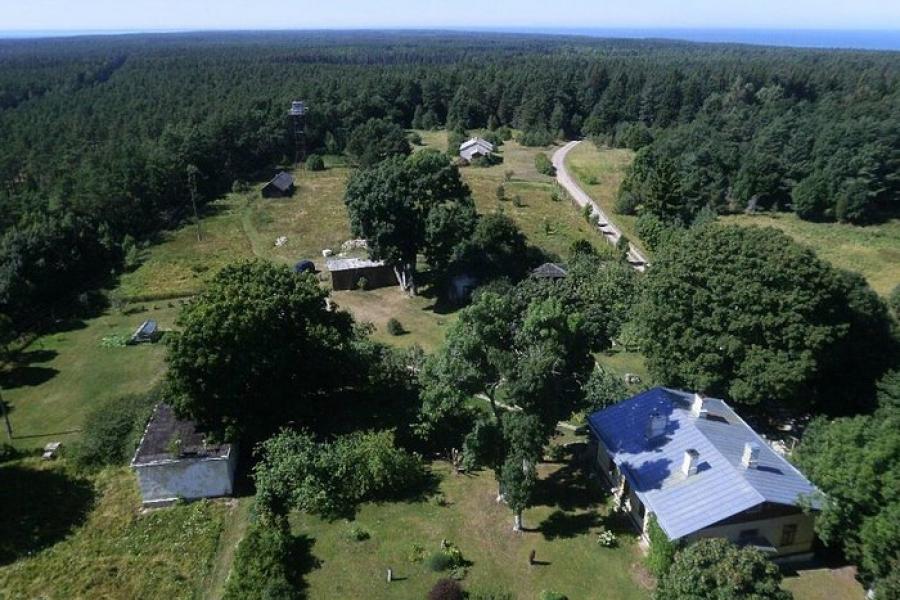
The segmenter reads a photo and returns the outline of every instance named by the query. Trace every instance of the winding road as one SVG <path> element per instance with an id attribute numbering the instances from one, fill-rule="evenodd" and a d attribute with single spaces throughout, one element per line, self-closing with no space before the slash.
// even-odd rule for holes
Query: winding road
<path id="1" fill-rule="evenodd" d="M 597 215 L 599 219 L 598 226 L 599 233 L 614 247 L 622 236 L 621 230 L 615 226 L 608 216 L 597 204 L 578 184 L 565 168 L 565 158 L 572 149 L 582 142 L 577 140 L 568 143 L 553 154 L 552 162 L 556 170 L 558 183 L 566 190 L 579 207 L 591 206 L 593 214 Z M 647 258 L 635 245 L 629 242 L 628 261 L 630 265 L 642 273 L 649 265 Z"/>

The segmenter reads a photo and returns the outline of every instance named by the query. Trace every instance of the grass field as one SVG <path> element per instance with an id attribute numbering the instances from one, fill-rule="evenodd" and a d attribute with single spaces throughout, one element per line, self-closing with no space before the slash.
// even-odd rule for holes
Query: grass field
<path id="1" fill-rule="evenodd" d="M 434 472 L 440 479 L 439 494 L 447 503 L 443 507 L 432 498 L 416 502 L 363 505 L 353 524 L 371 531 L 371 538 L 363 542 L 349 541 L 347 533 L 352 524 L 345 521 L 329 522 L 306 515 L 297 515 L 293 523 L 296 532 L 312 538 L 312 554 L 321 564 L 307 576 L 309 597 L 317 599 L 365 598 L 370 599 L 420 599 L 442 574 L 430 572 L 424 564 L 408 560 L 416 543 L 430 553 L 438 550 L 442 538 L 456 544 L 471 564 L 462 585 L 467 589 L 501 589 L 511 591 L 521 600 L 536 598 L 541 590 L 554 590 L 575 598 L 637 599 L 646 597 L 636 540 L 620 519 L 608 516 L 601 492 L 591 486 L 588 479 L 570 468 L 559 465 L 542 465 L 537 505 L 524 513 L 525 533 L 512 532 L 512 514 L 505 505 L 495 503 L 496 483 L 491 473 L 453 475 L 445 463 L 433 463 Z M 621 543 L 616 549 L 601 548 L 596 542 L 596 533 L 602 525 L 617 532 Z M 399 580 L 387 584 L 385 573 L 390 566 Z M 533 549 L 540 564 L 528 566 L 528 554 Z"/>
<path id="2" fill-rule="evenodd" d="M 143 513 L 138 510 L 140 503 L 136 482 L 127 468 L 105 470 L 90 479 L 75 480 L 58 465 L 50 466 L 29 461 L 24 464 L 14 463 L 1 466 L 0 505 L 5 516 L 0 525 L 4 556 L 9 556 L 9 551 L 23 553 L 17 562 L 0 561 L 0 599 L 40 598 L 49 600 L 92 599 L 197 599 L 212 584 L 211 577 L 221 534 L 234 512 L 233 507 L 223 502 L 200 502 Z"/>
<path id="3" fill-rule="evenodd" d="M 617 214 L 614 209 L 615 199 L 627 168 L 633 160 L 634 152 L 626 149 L 600 149 L 591 142 L 584 142 L 577 145 L 566 157 L 566 168 L 591 197 L 628 238 L 646 252 L 645 246 L 641 244 L 635 229 L 636 217 Z"/>
<path id="4" fill-rule="evenodd" d="M 156 319 L 162 330 L 172 329 L 180 301 L 170 300 L 129 306 L 130 315 L 111 309 L 96 318 L 59 323 L 55 331 L 37 338 L 0 376 L 14 434 L 13 445 L 20 448 L 38 447 L 52 441 L 68 442 L 76 438 L 86 412 L 94 405 L 109 398 L 148 391 L 163 376 L 165 348 L 163 343 L 123 347 L 109 345 L 110 338 L 126 339 L 145 319 Z"/>
<path id="5" fill-rule="evenodd" d="M 875 291 L 883 296 L 887 296 L 893 288 L 900 283 L 900 218 L 881 224 L 864 227 L 837 223 L 814 223 L 801 220 L 791 213 L 740 215 L 722 217 L 720 222 L 757 226 L 770 226 L 782 230 L 796 241 L 813 249 L 823 259 L 840 268 L 857 272 L 863 275 Z"/>

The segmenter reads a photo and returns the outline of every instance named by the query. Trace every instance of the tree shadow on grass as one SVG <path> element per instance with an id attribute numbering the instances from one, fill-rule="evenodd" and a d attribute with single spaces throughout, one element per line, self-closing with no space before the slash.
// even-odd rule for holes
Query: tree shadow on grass
<path id="1" fill-rule="evenodd" d="M 58 374 L 59 370 L 50 367 L 30 366 L 16 366 L 0 376 L 3 389 L 14 389 L 22 387 L 32 387 L 40 385 L 47 382 Z"/>
<path id="2" fill-rule="evenodd" d="M 303 534 L 292 536 L 291 549 L 290 571 L 288 577 L 294 591 L 299 598 L 307 598 L 306 592 L 308 585 L 304 577 L 321 566 L 321 561 L 313 555 L 312 550 L 316 539 Z"/>
<path id="3" fill-rule="evenodd" d="M 604 493 L 601 487 L 577 464 L 569 464 L 555 471 L 545 478 L 539 480 L 535 489 L 534 500 L 534 505 L 556 506 L 565 511 L 590 508 L 599 505 L 604 499 Z"/>
<path id="4" fill-rule="evenodd" d="M 16 465 L 0 467 L 0 513 L 3 517 L 0 521 L 0 565 L 6 564 L 50 546 L 63 539 L 76 527 L 83 523 L 94 501 L 94 489 L 89 481 L 68 476 L 59 469 L 31 469 Z"/>
<path id="5" fill-rule="evenodd" d="M 49 362 L 58 356 L 58 352 L 54 350 L 41 348 L 42 349 L 34 349 L 20 352 L 16 355 L 15 360 L 16 363 L 24 365 L 29 365 Z"/>
<path id="6" fill-rule="evenodd" d="M 547 517 L 538 527 L 544 538 L 548 540 L 571 538 L 588 533 L 590 529 L 599 525 L 602 520 L 599 514 L 595 511 L 590 511 L 579 513 L 567 513 L 557 509 Z"/>

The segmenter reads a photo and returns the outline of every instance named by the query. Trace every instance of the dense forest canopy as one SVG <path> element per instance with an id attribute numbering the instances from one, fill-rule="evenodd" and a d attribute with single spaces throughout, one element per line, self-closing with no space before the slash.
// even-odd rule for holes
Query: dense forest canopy
<path id="1" fill-rule="evenodd" d="M 643 207 L 662 219 L 689 222 L 702 207 L 738 211 L 749 205 L 792 207 L 805 218 L 867 221 L 897 210 L 900 145 L 900 67 L 897 53 L 805 50 L 651 41 L 491 34 L 372 32 L 298 32 L 149 35 L 0 42 L 0 310 L 22 321 L 32 308 L 89 285 L 120 263 L 129 245 L 179 221 L 190 211 L 192 193 L 203 203 L 223 194 L 237 181 L 263 176 L 294 156 L 286 109 L 293 98 L 308 101 L 307 149 L 340 154 L 357 129 L 376 118 L 405 127 L 462 129 L 513 126 L 536 140 L 590 136 L 615 144 L 643 148 L 622 190 L 627 210 Z M 679 193 L 657 199 L 654 182 L 665 170 Z"/>

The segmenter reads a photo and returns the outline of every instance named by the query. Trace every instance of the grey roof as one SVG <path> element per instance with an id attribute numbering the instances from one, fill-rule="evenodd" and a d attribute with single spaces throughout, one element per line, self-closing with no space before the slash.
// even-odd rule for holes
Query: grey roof
<path id="1" fill-rule="evenodd" d="M 487 152 L 492 152 L 494 148 L 493 144 L 481 138 L 477 137 L 473 137 L 468 140 L 460 145 L 460 152 L 476 145 L 480 150 Z"/>
<path id="2" fill-rule="evenodd" d="M 205 444 L 205 435 L 197 430 L 194 422 L 177 418 L 173 410 L 169 405 L 161 403 L 157 405 L 145 429 L 144 434 L 132 462 L 132 466 L 137 466 L 168 461 L 227 457 L 231 450 L 231 444 Z M 181 440 L 181 456 L 176 456 L 170 450 L 172 440 Z"/>
<path id="3" fill-rule="evenodd" d="M 543 264 L 531 271 L 531 276 L 536 278 L 557 279 L 565 278 L 567 276 L 567 272 L 563 265 L 548 262 Z"/>
<path id="4" fill-rule="evenodd" d="M 384 267 L 385 261 L 376 261 L 359 258 L 331 258 L 326 261 L 326 265 L 329 271 L 339 271 L 366 268 Z"/>
<path id="5" fill-rule="evenodd" d="M 143 322 L 138 328 L 133 335 L 133 337 L 144 336 L 150 336 L 156 333 L 158 329 L 157 321 L 151 319 Z"/>
<path id="6" fill-rule="evenodd" d="M 291 174 L 283 171 L 277 174 L 269 183 L 277 188 L 282 191 L 288 191 L 294 184 L 293 178 Z"/>
<path id="7" fill-rule="evenodd" d="M 693 393 L 659 387 L 647 391 L 591 415 L 587 421 L 594 434 L 600 438 L 615 462 L 648 510 L 656 514 L 659 524 L 672 540 L 681 538 L 765 502 L 787 505 L 799 505 L 804 498 L 815 510 L 822 507 L 815 487 L 788 461 L 773 451 L 761 437 L 721 399 L 705 398 L 708 416 L 694 417 L 691 411 Z M 668 418 L 664 434 L 655 439 L 647 440 L 647 424 L 654 411 Z M 699 452 L 697 473 L 686 477 L 681 470 L 684 453 L 691 449 Z M 743 468 L 741 461 L 746 443 L 759 446 L 758 464 L 753 468 Z"/>

